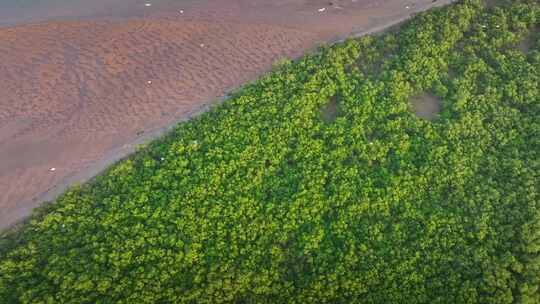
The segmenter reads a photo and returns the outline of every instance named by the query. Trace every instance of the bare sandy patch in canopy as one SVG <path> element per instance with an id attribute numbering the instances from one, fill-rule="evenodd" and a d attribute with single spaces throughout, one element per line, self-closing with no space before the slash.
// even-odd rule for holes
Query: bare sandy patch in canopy
<path id="1" fill-rule="evenodd" d="M 411 98 L 411 105 L 414 112 L 417 116 L 423 119 L 430 120 L 430 121 L 435 119 L 442 109 L 442 100 L 436 96 L 429 93 L 422 93 Z"/>

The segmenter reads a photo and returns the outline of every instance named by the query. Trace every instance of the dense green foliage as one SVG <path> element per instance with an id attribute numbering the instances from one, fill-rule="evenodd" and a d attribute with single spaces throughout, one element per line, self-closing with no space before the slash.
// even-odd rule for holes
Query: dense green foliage
<path id="1" fill-rule="evenodd" d="M 149 145 L 131 158 L 116 165 L 91 184 L 70 191 L 13 236 L 5 236 L 0 244 L 0 303 L 113 303 L 195 302 L 284 303 L 540 303 L 540 37 L 539 33 L 540 5 L 535 1 L 508 1 L 496 7 L 484 8 L 479 0 L 467 0 L 417 16 L 396 33 L 347 41 L 296 61 L 283 63 L 276 71 L 237 92 L 230 100 L 192 121 L 178 126 L 170 135 Z M 432 93 L 443 100 L 443 110 L 435 121 L 420 119 L 411 111 L 410 98 L 420 93 Z M 334 119 L 321 119 L 321 111 L 331 99 L 338 101 L 338 114 Z M 529 49 L 518 48 L 526 38 Z"/>

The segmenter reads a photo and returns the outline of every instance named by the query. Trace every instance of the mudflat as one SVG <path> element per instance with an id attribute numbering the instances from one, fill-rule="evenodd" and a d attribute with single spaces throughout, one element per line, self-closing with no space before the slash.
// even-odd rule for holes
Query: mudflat
<path id="1" fill-rule="evenodd" d="M 43 20 L 38 17 L 17 20 L 0 14 L 0 72 L 0 229 L 4 229 L 28 216 L 33 208 L 55 197 L 71 185 L 84 182 L 117 160 L 133 151 L 135 144 L 148 140 L 162 133 L 166 128 L 203 110 L 229 91 L 269 70 L 276 61 L 283 58 L 294 58 L 322 43 L 334 41 L 354 34 L 380 30 L 404 19 L 416 12 L 451 1 L 415 0 L 337 0 L 331 1 L 309 0 L 200 0 L 196 1 L 163 1 L 158 3 L 133 1 L 127 9 L 114 8 L 111 14 L 86 11 L 79 14 L 71 12 L 48 12 L 52 19 Z"/>

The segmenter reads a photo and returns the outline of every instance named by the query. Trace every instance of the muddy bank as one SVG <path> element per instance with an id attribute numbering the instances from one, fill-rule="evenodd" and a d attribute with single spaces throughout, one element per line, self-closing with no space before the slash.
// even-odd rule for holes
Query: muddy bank
<path id="1" fill-rule="evenodd" d="M 141 143 L 160 135 L 170 126 L 202 111 L 229 91 L 269 70 L 274 62 L 284 57 L 295 58 L 319 44 L 340 39 L 354 33 L 377 31 L 402 20 L 414 13 L 449 1 L 358 0 L 354 1 L 306 1 L 295 0 L 267 1 L 214 1 L 178 1 L 173 4 L 154 4 L 140 8 L 144 13 L 78 18 L 71 17 L 60 20 L 11 25 L 0 28 L 0 101 L 0 229 L 7 227 L 29 215 L 32 209 L 45 201 L 52 200 L 70 185 L 84 182 L 117 160 L 133 151 L 136 143 Z"/>

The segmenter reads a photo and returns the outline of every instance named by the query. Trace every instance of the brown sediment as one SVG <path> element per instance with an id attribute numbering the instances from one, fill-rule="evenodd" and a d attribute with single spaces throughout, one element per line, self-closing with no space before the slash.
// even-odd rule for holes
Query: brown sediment
<path id="1" fill-rule="evenodd" d="M 0 229 L 5 228 L 29 215 L 32 209 L 44 202 L 53 199 L 70 185 L 86 181 L 112 163 L 133 151 L 136 145 L 162 134 L 166 128 L 199 112 L 230 90 L 270 69 L 274 62 L 284 57 L 295 58 L 318 44 L 343 38 L 352 33 L 363 33 L 381 29 L 433 5 L 432 0 L 418 0 L 413 7 L 405 8 L 407 4 L 400 0 L 377 1 L 373 0 L 337 1 L 331 6 L 325 1 L 284 0 L 280 1 L 200 1 L 184 1 L 181 15 L 177 9 L 154 7 L 149 12 L 120 17 L 102 17 L 23 24 L 0 28 Z M 446 3 L 438 0 L 437 6 Z M 322 14 L 317 10 L 326 7 Z"/>
<path id="2" fill-rule="evenodd" d="M 422 94 L 418 95 L 411 98 L 411 103 L 414 113 L 419 117 L 423 119 L 430 120 L 434 120 L 440 112 L 442 108 L 442 101 L 437 96 L 427 93 Z"/>
<path id="3" fill-rule="evenodd" d="M 503 3 L 504 0 L 484 0 L 483 2 L 485 7 L 490 8 L 494 7 Z"/>
<path id="4" fill-rule="evenodd" d="M 339 114 L 338 100 L 337 96 L 334 96 L 330 98 L 330 100 L 324 106 L 321 111 L 321 118 L 326 122 L 332 122 L 336 119 Z"/>
<path id="5" fill-rule="evenodd" d="M 528 33 L 525 36 L 520 42 L 517 47 L 520 51 L 526 54 L 527 53 L 532 49 L 534 49 L 540 37 L 539 32 L 540 34 L 540 26 L 536 26 L 538 27 L 535 27 Z"/>

